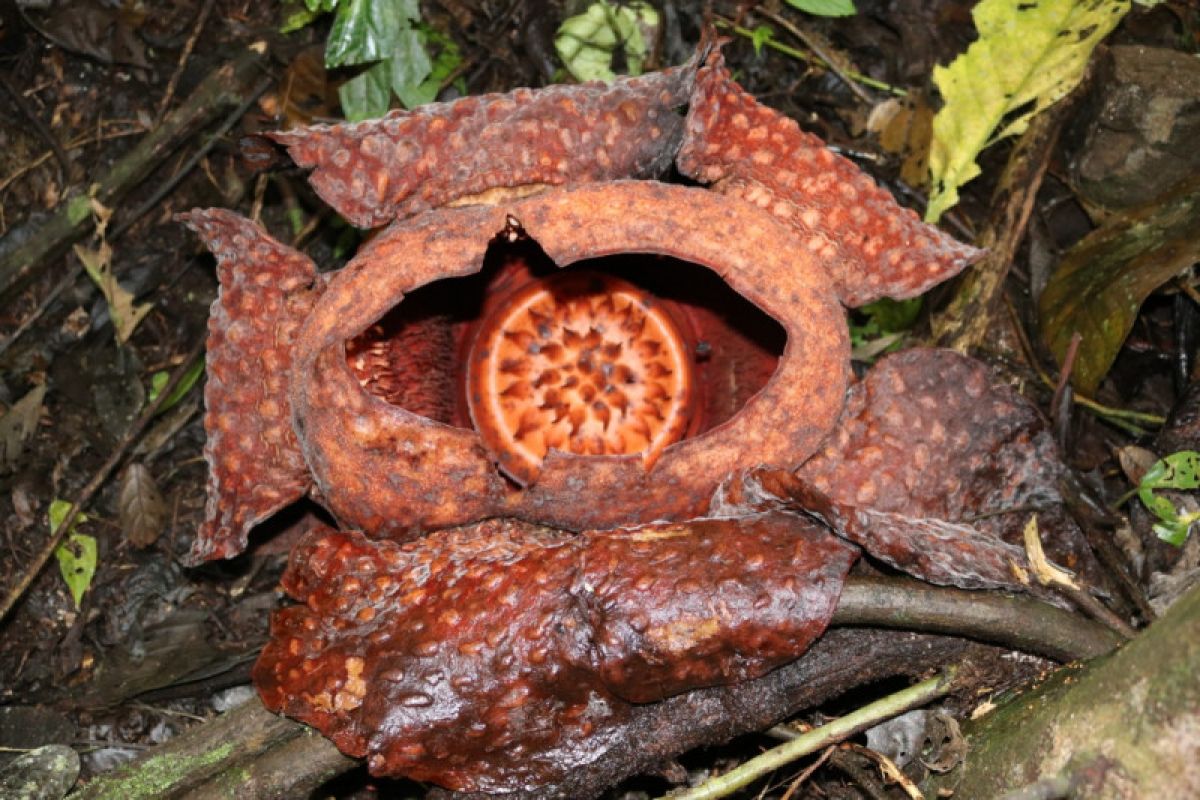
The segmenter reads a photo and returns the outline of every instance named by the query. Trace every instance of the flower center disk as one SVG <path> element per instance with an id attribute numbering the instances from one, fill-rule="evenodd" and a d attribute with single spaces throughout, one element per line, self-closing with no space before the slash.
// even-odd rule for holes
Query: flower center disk
<path id="1" fill-rule="evenodd" d="M 601 273 L 577 271 L 538 280 L 513 292 L 482 323 L 472 345 L 467 368 L 467 400 L 473 424 L 501 469 L 522 486 L 534 482 L 550 449 L 578 455 L 641 455 L 648 470 L 667 446 L 685 436 L 692 406 L 693 384 L 688 346 L 668 311 L 650 295 L 629 283 Z"/>

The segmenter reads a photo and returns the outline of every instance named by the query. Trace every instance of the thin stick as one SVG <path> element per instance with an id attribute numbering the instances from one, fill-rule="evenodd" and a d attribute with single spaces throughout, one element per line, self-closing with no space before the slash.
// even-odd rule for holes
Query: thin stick
<path id="1" fill-rule="evenodd" d="M 814 52 L 827 68 L 834 72 L 867 106 L 873 106 L 875 101 L 857 82 L 852 79 L 808 33 L 782 16 L 771 11 L 764 6 L 760 6 L 756 12 L 775 22 L 801 41 L 804 45 Z"/>
<path id="2" fill-rule="evenodd" d="M 901 97 L 907 96 L 907 91 L 853 71 L 845 70 L 844 75 L 863 85 Z M 766 39 L 765 46 L 796 59 L 810 64 L 815 62 L 820 65 L 820 61 L 809 54 L 786 45 L 773 39 Z M 726 18 L 715 17 L 717 26 L 729 30 L 738 35 L 748 38 L 753 39 L 755 32 L 734 23 Z"/>
<path id="3" fill-rule="evenodd" d="M 1076 331 L 1072 336 L 1065 355 L 1058 379 L 1055 386 L 1050 407 L 1052 413 L 1056 413 L 1066 391 L 1082 339 L 1081 334 Z"/>
<path id="4" fill-rule="evenodd" d="M 160 103 L 156 125 L 161 124 L 167 109 L 173 97 L 180 79 L 201 32 L 214 5 L 215 0 L 206 0 L 198 15 L 197 20 L 180 56 L 175 70 L 170 79 L 166 90 Z"/>
<path id="5" fill-rule="evenodd" d="M 45 123 L 29 105 L 19 91 L 8 80 L 3 73 L 0 73 L 0 85 L 10 97 L 15 105 L 33 126 L 42 139 L 50 146 L 62 170 L 62 179 L 69 182 L 73 179 L 73 165 L 61 143 Z"/>
<path id="6" fill-rule="evenodd" d="M 825 749 L 820 756 L 816 759 L 797 776 L 792 780 L 781 800 L 789 800 L 794 794 L 796 789 L 811 777 L 830 757 L 836 750 L 836 746 L 830 746 Z"/>
<path id="7" fill-rule="evenodd" d="M 245 98 L 223 121 L 204 143 L 182 166 L 133 212 L 118 225 L 113 233 L 113 239 L 127 231 L 140 217 L 160 204 L 213 148 L 217 142 L 229 132 L 273 82 L 272 78 L 264 78 L 255 86 Z"/>
<path id="8" fill-rule="evenodd" d="M 12 589 L 8 592 L 0 609 L 0 623 L 4 620 L 51 558 L 82 508 L 87 505 L 123 460 L 128 451 L 141 435 L 166 400 L 187 373 L 192 364 L 203 352 L 206 340 L 202 336 L 189 352 L 185 359 L 153 402 L 149 404 L 132 424 L 120 442 L 99 470 L 84 488 L 59 524 L 52 532 L 43 549 L 39 552 Z"/>
<path id="9" fill-rule="evenodd" d="M 80 137 L 67 143 L 66 149 L 70 150 L 75 148 L 123 137 L 142 134 L 145 130 L 139 127 L 131 130 L 123 130 L 102 134 Z M 15 181 L 43 164 L 55 155 L 53 150 L 47 150 L 32 161 L 24 164 L 0 182 L 0 192 L 4 191 Z"/>
<path id="10" fill-rule="evenodd" d="M 203 145 L 183 166 L 136 209 L 123 219 L 110 236 L 110 242 L 116 240 L 147 212 L 157 207 L 160 203 L 191 171 L 211 150 L 220 139 L 230 130 L 271 83 L 271 79 L 263 79 L 251 92 L 249 96 L 229 115 Z M 40 318 L 59 295 L 79 278 L 83 271 L 82 264 L 75 260 L 74 265 L 37 307 L 0 346 L 0 356 Z"/>
<path id="11" fill-rule="evenodd" d="M 16 342 L 46 311 L 49 307 L 68 287 L 72 286 L 79 275 L 79 267 L 71 270 L 68 274 L 58 282 L 33 311 L 18 326 L 0 345 L 0 355 L 4 354 L 12 344 Z"/>
<path id="12" fill-rule="evenodd" d="M 267 52 L 266 42 L 255 42 L 233 60 L 213 71 L 183 105 L 168 115 L 161 126 L 145 136 L 99 180 L 95 198 L 112 208 L 157 167 L 184 141 L 207 124 L 221 110 L 244 100 L 246 89 L 256 83 Z M 18 289 L 44 260 L 67 251 L 70 245 L 85 235 L 92 217 L 90 196 L 77 195 L 62 202 L 51 217 L 33 231 L 29 240 L 0 258 L 0 297 Z"/>
<path id="13" fill-rule="evenodd" d="M 826 725 L 815 729 L 743 763 L 738 767 L 691 790 L 671 796 L 671 800 L 713 800 L 724 797 L 798 758 L 805 756 L 873 726 L 947 694 L 952 685 L 957 668 L 951 666 L 941 675 L 879 700 Z"/>
<path id="14" fill-rule="evenodd" d="M 1160 415 L 1110 407 L 1074 392 L 1073 402 L 1091 411 L 1098 416 L 1137 436 L 1145 435 L 1146 432 L 1134 424 L 1139 422 L 1147 425 L 1158 426 L 1165 424 L 1166 418 Z M 1016 334 L 1027 362 L 1044 385 L 1053 390 L 1056 384 L 1037 362 L 1037 358 L 1010 298 L 1004 297 L 1013 330 Z"/>

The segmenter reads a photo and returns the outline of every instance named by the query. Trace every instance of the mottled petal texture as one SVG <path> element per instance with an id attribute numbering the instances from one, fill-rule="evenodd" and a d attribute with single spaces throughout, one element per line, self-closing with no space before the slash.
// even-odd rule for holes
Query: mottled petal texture
<path id="1" fill-rule="evenodd" d="M 461 204 L 519 196 L 550 187 L 618 179 L 657 177 L 669 168 L 682 136 L 683 120 L 678 110 L 689 101 L 698 59 L 686 65 L 634 78 L 622 78 L 607 84 L 557 85 L 538 90 L 520 89 L 510 93 L 467 97 L 451 103 L 437 103 L 359 123 L 303 128 L 268 135 L 288 147 L 290 155 L 301 167 L 316 167 L 309 180 L 323 199 L 356 226 L 373 227 L 456 201 Z"/>
<path id="2" fill-rule="evenodd" d="M 913 297 L 956 274 L 983 253 L 922 222 L 913 211 L 899 206 L 891 195 L 851 162 L 833 153 L 819 138 L 802 131 L 794 120 L 761 104 L 731 79 L 718 50 L 711 52 L 697 76 L 678 164 L 681 173 L 768 210 L 793 228 L 804 248 L 821 260 L 845 305 L 854 308 L 885 296 L 900 299 Z"/>
<path id="3" fill-rule="evenodd" d="M 1047 554 L 1055 561 L 1095 581 L 1102 574 L 1081 531 L 1066 512 L 1058 484 L 1065 467 L 1051 435 L 1037 409 L 980 362 L 946 350 L 914 349 L 883 358 L 849 394 L 842 419 L 822 450 L 796 472 L 798 479 L 811 486 L 813 502 L 862 533 L 854 538 L 870 552 L 927 580 L 967 587 L 997 585 L 1013 578 L 1006 554 L 1020 553 L 1024 524 L 1037 512 Z M 891 543 L 890 535 L 914 537 Z M 850 509 L 865 510 L 856 519 Z"/>
<path id="4" fill-rule="evenodd" d="M 461 790 L 512 791 L 561 780 L 575 767 L 599 759 L 631 718 L 632 702 L 652 702 L 686 690 L 756 677 L 799 656 L 827 626 L 855 551 L 803 516 L 767 513 L 738 520 L 702 520 L 575 536 L 506 519 L 443 531 L 409 544 L 371 541 L 356 532 L 313 531 L 295 548 L 283 585 L 302 604 L 275 614 L 272 639 L 254 668 L 255 681 L 266 705 L 314 725 L 352 756 L 367 756 L 372 773 L 407 776 Z"/>
<path id="5" fill-rule="evenodd" d="M 227 210 L 213 209 L 179 215 L 201 237 L 217 259 L 220 293 L 212 308 L 208 327 L 205 431 L 207 436 L 204 452 L 209 468 L 206 517 L 189 558 L 194 563 L 233 556 L 245 549 L 249 528 L 305 494 L 312 482 L 293 425 L 287 390 L 295 335 L 321 291 L 314 264 L 306 256 L 275 241 L 253 222 Z"/>
<path id="6" fill-rule="evenodd" d="M 848 343 L 843 314 L 814 258 L 779 245 L 788 241 L 789 231 L 770 215 L 703 190 L 648 181 L 615 181 L 540 194 L 496 208 L 483 206 L 430 212 L 392 226 L 373 239 L 331 283 L 305 324 L 293 354 L 292 404 L 304 426 L 305 453 L 323 497 L 339 519 L 374 536 L 405 539 L 429 530 L 505 515 L 577 530 L 701 516 L 717 484 L 731 471 L 763 464 L 792 469 L 818 448 L 839 415 L 848 381 Z M 407 293 L 438 278 L 478 272 L 493 234 L 504 229 L 506 217 L 516 218 L 557 266 L 614 253 L 645 253 L 669 256 L 711 268 L 734 290 L 780 324 L 789 339 L 774 376 L 733 418 L 708 432 L 669 445 L 650 470 L 638 455 L 592 457 L 554 451 L 545 459 L 538 480 L 520 491 L 508 490 L 476 431 L 440 424 L 388 404 L 364 390 L 346 365 L 343 345 L 402 301 Z M 670 269 L 670 261 L 658 261 L 650 269 Z M 603 497 L 605 502 L 579 502 L 586 497 Z"/>

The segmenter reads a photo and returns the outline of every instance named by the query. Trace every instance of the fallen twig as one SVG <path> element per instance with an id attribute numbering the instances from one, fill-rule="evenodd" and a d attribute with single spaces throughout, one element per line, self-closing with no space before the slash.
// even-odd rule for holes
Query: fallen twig
<path id="1" fill-rule="evenodd" d="M 198 129 L 206 125 L 217 112 L 230 105 L 244 101 L 246 94 L 254 85 L 266 52 L 266 43 L 256 42 L 236 59 L 211 73 L 181 107 L 169 115 L 161 126 L 149 134 L 128 154 L 117 162 L 97 186 L 93 196 L 106 206 L 115 207 L 124 196 L 150 174 L 166 156 Z M 55 214 L 36 230 L 26 243 L 0 258 L 0 296 L 4 296 L 20 287 L 44 260 L 62 253 L 87 232 L 91 218 L 91 193 L 81 193 L 61 204 Z"/>
<path id="2" fill-rule="evenodd" d="M 193 29 L 182 50 L 175 70 L 169 80 L 158 110 L 158 123 L 161 123 L 172 100 L 180 78 L 202 30 L 214 6 L 215 0 L 205 0 L 205 1 L 197 16 Z"/>
<path id="3" fill-rule="evenodd" d="M 761 6 L 756 9 L 756 13 L 762 15 L 778 24 L 798 39 L 815 54 L 828 69 L 838 76 L 846 86 L 868 106 L 873 106 L 875 101 L 848 72 L 842 69 L 834 58 L 810 34 L 781 15 L 773 12 L 765 6 Z"/>
<path id="4" fill-rule="evenodd" d="M 0 623 L 4 620 L 53 555 L 82 508 L 87 505 L 123 460 L 126 454 L 182 380 L 195 360 L 202 355 L 206 341 L 202 336 L 188 353 L 180 367 L 175 370 L 167 384 L 134 421 L 112 453 L 84 488 L 61 521 L 53 530 L 43 548 L 27 566 L 15 585 L 8 591 L 0 608 Z"/>
<path id="5" fill-rule="evenodd" d="M 711 779 L 700 786 L 685 792 L 672 794 L 673 800 L 714 800 L 725 796 L 795 760 L 947 694 L 952 687 L 956 671 L 954 667 L 950 667 L 941 675 L 895 693 L 780 745 L 745 762 L 729 772 Z"/>
<path id="6" fill-rule="evenodd" d="M 114 241 L 127 231 L 137 220 L 160 204 L 211 150 L 220 139 L 239 121 L 249 108 L 271 85 L 271 79 L 264 78 L 248 93 L 245 99 L 228 115 L 222 123 L 172 177 L 159 186 L 137 209 L 124 217 L 108 239 Z M 82 276 L 84 271 L 81 263 L 76 259 L 68 274 L 59 281 L 36 308 L 0 346 L 0 356 L 45 312 L 56 298 Z"/>

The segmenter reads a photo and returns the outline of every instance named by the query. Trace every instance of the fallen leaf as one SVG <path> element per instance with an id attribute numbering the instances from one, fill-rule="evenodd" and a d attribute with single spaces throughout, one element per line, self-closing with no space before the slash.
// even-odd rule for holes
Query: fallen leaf
<path id="1" fill-rule="evenodd" d="M 877 134 L 881 148 L 902 158 L 900 177 L 907 184 L 915 188 L 924 187 L 929 181 L 929 156 L 932 133 L 933 111 L 928 102 L 928 98 L 919 92 L 911 92 L 904 98 L 893 98 L 876 105 L 867 121 L 867 129 Z"/>
<path id="2" fill-rule="evenodd" d="M 0 420 L 0 473 L 7 473 L 14 468 L 29 438 L 35 430 L 39 419 L 47 386 L 41 385 L 33 389 L 16 402 Z"/>
<path id="3" fill-rule="evenodd" d="M 83 594 L 87 591 L 94 576 L 98 560 L 98 551 L 97 542 L 94 537 L 76 532 L 76 526 L 87 521 L 87 516 L 79 512 L 71 524 L 65 541 L 57 548 L 56 553 L 62 575 L 73 598 L 76 608 L 80 607 Z M 52 532 L 62 524 L 72 504 L 62 499 L 54 499 L 51 504 L 48 512 L 49 526 Z"/>
<path id="4" fill-rule="evenodd" d="M 1030 565 L 1036 577 L 1041 585 L 1049 587 L 1059 586 L 1078 591 L 1079 587 L 1070 574 L 1057 567 L 1048 560 L 1044 554 L 1036 514 L 1031 517 L 1024 530 L 1024 540 L 1027 557 Z"/>
<path id="5" fill-rule="evenodd" d="M 1049 281 L 1039 301 L 1039 320 L 1043 338 L 1061 366 L 1073 335 L 1078 332 L 1082 337 L 1072 373 L 1073 387 L 1088 396 L 1094 393 L 1115 359 L 1136 318 L 1142 303 L 1153 291 L 1200 260 L 1200 180 L 1192 180 L 1163 199 L 1114 217 L 1067 252 Z"/>
<path id="6" fill-rule="evenodd" d="M 1094 47 L 1117 25 L 1130 8 L 1129 0 L 982 0 L 972 12 L 980 38 L 947 67 L 935 67 L 933 78 L 946 103 L 933 120 L 933 140 L 930 151 L 930 171 L 933 185 L 925 221 L 933 222 L 958 201 L 958 188 L 981 173 L 976 158 L 982 150 L 999 140 L 1024 133 L 1032 117 L 1070 93 L 1078 85 Z"/>
<path id="7" fill-rule="evenodd" d="M 118 510 L 120 525 L 128 541 L 136 548 L 144 548 L 153 544 L 159 537 L 164 529 L 167 517 L 167 506 L 150 471 L 139 461 L 130 464 L 122 474 L 118 497 Z"/>

